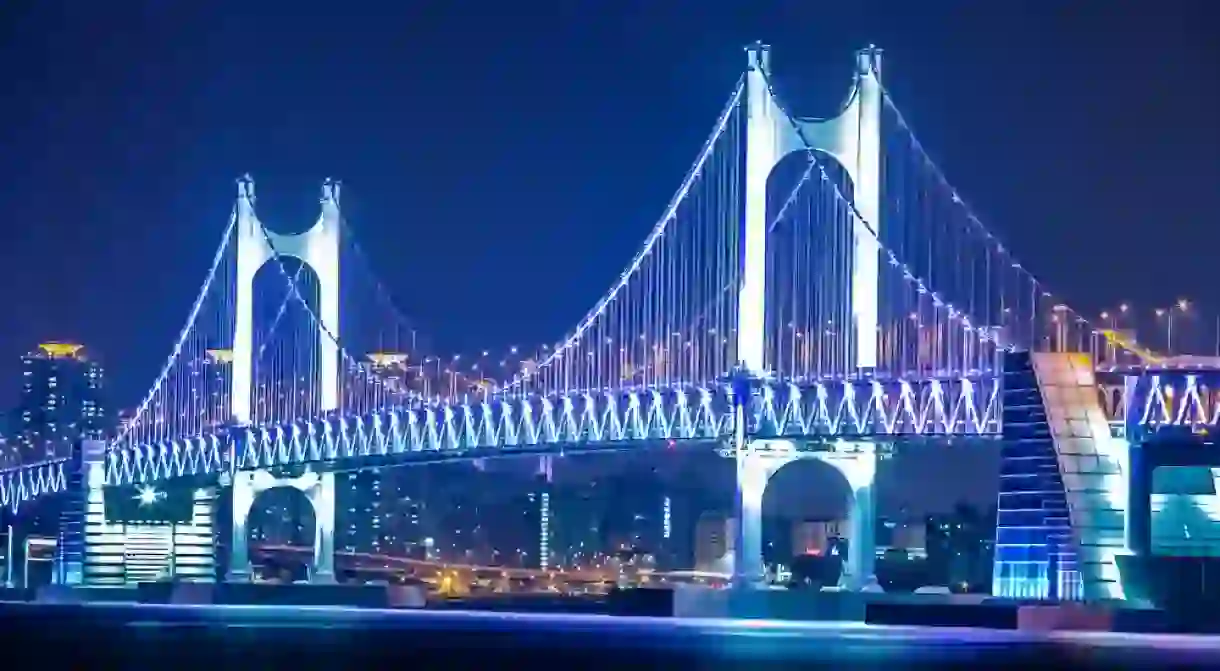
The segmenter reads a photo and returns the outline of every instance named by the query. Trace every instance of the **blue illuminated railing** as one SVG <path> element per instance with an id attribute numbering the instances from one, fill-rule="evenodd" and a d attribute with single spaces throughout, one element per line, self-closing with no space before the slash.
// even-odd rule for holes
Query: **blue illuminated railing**
<path id="1" fill-rule="evenodd" d="M 107 484 L 123 484 L 230 471 L 401 455 L 429 455 L 462 458 L 489 452 L 544 448 L 563 450 L 663 441 L 715 441 L 732 434 L 733 412 L 729 385 L 706 386 L 579 393 L 551 396 L 531 396 L 456 404 L 433 404 L 410 408 L 393 408 L 363 416 L 338 416 L 271 427 L 233 429 L 227 436 L 215 435 L 114 449 L 107 456 Z M 919 381 L 854 381 L 797 384 L 773 380 L 762 385 L 752 400 L 752 435 L 759 438 L 821 439 L 995 435 L 999 429 L 995 385 L 989 380 L 955 379 Z"/>
<path id="2" fill-rule="evenodd" d="M 1220 372 L 1186 372 L 1158 371 L 1126 377 L 1125 401 L 1126 424 L 1154 430 L 1158 427 L 1188 427 L 1198 429 L 1215 428 L 1220 422 Z"/>
<path id="3" fill-rule="evenodd" d="M 67 486 L 65 470 L 70 460 L 65 458 L 0 470 L 0 507 L 16 510 L 21 504 L 48 494 L 54 494 L 65 490 Z"/>
<path id="4" fill-rule="evenodd" d="M 458 459 L 523 449 L 573 450 L 669 440 L 677 441 L 720 440 L 733 432 L 728 385 L 589 392 L 544 397 L 534 396 L 388 409 L 364 416 L 332 417 L 266 428 L 240 428 L 228 432 L 143 445 L 112 446 L 106 457 L 106 483 L 123 484 L 230 471 L 353 459 L 417 455 Z M 752 403 L 752 436 L 814 440 L 855 437 L 906 439 L 943 436 L 990 436 L 999 433 L 1000 403 L 993 379 L 958 379 L 922 381 L 862 380 L 810 383 L 770 381 L 762 385 Z M 1133 395 L 1139 411 L 1135 421 L 1150 428 L 1183 425 L 1201 429 L 1220 426 L 1220 379 L 1191 374 L 1142 375 Z M 13 508 L 26 501 L 63 490 L 65 459 L 0 470 L 0 505 Z M 1125 396 L 1114 402 L 1112 423 L 1121 435 L 1122 413 L 1129 404 Z"/>

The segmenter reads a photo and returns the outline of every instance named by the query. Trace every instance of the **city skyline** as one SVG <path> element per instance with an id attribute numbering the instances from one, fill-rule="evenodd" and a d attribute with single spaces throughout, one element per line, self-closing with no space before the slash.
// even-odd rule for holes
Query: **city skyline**
<path id="1" fill-rule="evenodd" d="M 190 170 L 199 170 L 172 184 L 184 185 L 200 179 L 217 192 L 216 200 L 206 202 L 197 194 L 189 197 L 190 202 L 199 204 L 191 213 L 192 220 L 199 225 L 189 232 L 172 229 L 181 240 L 181 253 L 174 245 L 174 254 L 181 254 L 184 262 L 174 264 L 184 268 L 192 266 L 184 260 L 201 256 L 206 247 L 203 232 L 211 226 L 206 220 L 214 214 L 217 228 L 232 197 L 231 189 L 221 192 L 211 170 L 244 160 L 255 165 L 232 169 L 230 175 L 252 167 L 260 179 L 260 213 L 274 226 L 283 230 L 298 230 L 314 218 L 312 198 L 300 197 L 300 204 L 294 207 L 284 205 L 295 194 L 309 193 L 316 188 L 317 176 L 327 174 L 321 159 L 331 159 L 348 185 L 356 185 L 355 191 L 347 189 L 344 201 L 349 223 L 361 238 L 361 246 L 370 253 L 366 260 L 381 278 L 381 268 L 390 268 L 387 278 L 390 293 L 408 308 L 407 313 L 429 327 L 420 329 L 447 351 L 476 352 L 482 347 L 508 347 L 512 345 L 553 341 L 570 324 L 571 316 L 580 314 L 606 281 L 592 277 L 611 278 L 618 264 L 640 237 L 635 230 L 612 239 L 587 241 L 591 229 L 598 231 L 611 230 L 612 215 L 620 221 L 639 221 L 642 229 L 652 218 L 642 212 L 656 211 L 641 201 L 616 213 L 581 214 L 596 225 L 581 227 L 580 234 L 571 234 L 571 228 L 559 232 L 549 223 L 571 215 L 573 206 L 586 204 L 576 194 L 595 201 L 609 182 L 599 175 L 596 188 L 583 184 L 568 184 L 566 191 L 555 166 L 575 160 L 566 149 L 549 145 L 527 118 L 513 117 L 514 112 L 504 112 L 510 124 L 504 128 L 530 129 L 530 139 L 550 148 L 542 157 L 531 155 L 531 160 L 547 159 L 554 164 L 549 169 L 529 171 L 538 183 L 524 182 L 514 173 L 510 182 L 505 171 L 489 171 L 485 161 L 459 161 L 461 169 L 450 166 L 423 173 L 413 171 L 403 164 L 395 164 L 403 172 L 422 185 L 440 179 L 465 183 L 478 176 L 477 184 L 501 195 L 516 207 L 491 210 L 440 210 L 434 201 L 429 223 L 406 226 L 392 226 L 385 222 L 399 220 L 399 212 L 412 212 L 424 196 L 411 190 L 401 201 L 391 202 L 381 194 L 390 183 L 385 171 L 375 167 L 387 164 L 385 155 L 372 158 L 325 145 L 312 154 L 308 172 L 299 165 L 289 166 L 276 160 L 266 161 L 243 148 L 220 155 L 195 156 Z M 75 330 L 96 332 L 81 340 L 101 343 L 96 347 L 111 362 L 121 357 L 124 363 L 110 367 L 118 372 L 117 396 L 130 399 L 144 390 L 132 380 L 148 378 L 139 370 L 153 367 L 160 360 L 151 334 L 169 330 L 179 317 L 170 307 L 143 307 L 135 319 L 124 322 L 122 310 L 126 305 L 180 306 L 184 302 L 166 295 L 158 299 L 149 292 L 165 290 L 179 284 L 184 288 L 190 286 L 175 273 L 166 273 L 163 287 L 140 283 L 140 291 L 128 292 L 140 298 L 121 302 L 104 302 L 129 329 L 121 332 L 101 328 L 103 314 L 92 312 L 92 303 L 66 316 L 56 314 L 54 323 L 72 322 L 86 315 L 90 317 L 87 327 Z M 544 312 L 535 309 L 536 301 L 522 299 L 515 312 L 504 312 L 507 301 L 489 301 L 478 291 L 483 268 L 495 268 L 499 256 L 492 258 L 470 239 L 486 239 L 494 233 L 503 236 L 503 230 L 512 230 L 512 235 L 496 239 L 495 246 L 510 246 L 504 258 L 525 259 L 511 249 L 525 238 L 546 238 L 557 244 L 526 243 L 530 248 L 563 249 L 557 242 L 564 241 L 582 261 L 574 264 L 568 254 L 553 254 L 522 263 L 523 269 L 513 273 L 514 279 L 525 284 L 546 288 L 548 309 Z M 899 488 L 898 498 L 918 500 L 939 489 L 926 486 L 929 481 L 948 481 L 980 489 L 984 498 L 997 464 L 995 452 L 988 447 L 981 447 L 964 458 L 952 454 L 952 448 L 928 448 L 921 456 L 920 464 L 928 464 L 926 475 L 913 466 L 894 487 Z M 932 144 L 949 154 L 945 164 L 952 168 L 954 151 L 965 151 L 950 137 L 945 137 L 945 123 L 921 123 L 919 118 L 928 112 L 922 107 L 921 86 L 931 86 L 919 73 L 931 58 L 914 45 L 898 40 L 887 41 L 877 38 L 887 50 L 887 71 L 898 75 L 886 80 L 896 96 L 912 99 L 911 114 L 932 139 Z M 688 128 L 663 132 L 646 126 L 645 113 L 615 107 L 613 111 L 599 109 L 596 114 L 631 114 L 631 132 L 638 132 L 641 138 L 653 138 L 647 145 L 661 147 L 664 158 L 648 159 L 658 164 L 647 175 L 611 187 L 615 193 L 638 190 L 648 197 L 669 192 L 674 180 L 666 177 L 668 156 L 689 156 L 683 145 L 697 143 Z M 999 206 L 987 206 L 988 195 L 996 186 L 988 179 L 973 184 L 968 176 L 959 182 L 967 193 L 983 199 L 983 211 L 1002 211 L 997 228 L 1009 239 L 1021 258 L 1028 259 L 1031 267 L 1054 267 L 1060 260 L 1037 258 L 1038 241 L 1050 231 L 1039 232 L 1027 223 L 1029 211 L 1014 218 L 1013 212 L 1022 213 L 1021 205 L 997 199 Z M 1086 274 L 1058 279 L 1053 271 L 1047 274 L 1049 283 L 1071 303 L 1088 302 L 1101 306 L 1111 303 L 1115 296 L 1132 296 L 1137 305 L 1161 304 L 1170 299 L 1162 294 L 1164 287 L 1156 286 L 1157 298 L 1153 299 L 1138 285 L 1125 291 L 1115 291 L 1112 281 L 1099 288 L 1096 277 Z M 831 55 L 783 46 L 785 56 L 817 73 L 818 81 L 799 88 L 813 90 L 793 98 L 802 108 L 825 106 L 821 96 L 841 93 L 845 79 L 831 67 Z M 695 118 L 694 107 L 715 109 L 712 91 L 723 89 L 717 80 L 721 72 L 714 64 L 705 70 L 698 85 L 677 87 L 692 108 L 680 110 L 685 118 Z M 211 60 L 201 70 L 180 62 L 164 66 L 183 68 L 181 75 L 187 90 L 180 92 L 185 98 L 157 98 L 167 105 L 179 104 L 197 94 L 194 87 L 199 80 L 226 70 Z M 564 104 L 561 98 L 570 94 L 567 111 L 594 109 L 596 101 L 591 90 L 565 81 L 564 86 L 574 87 L 560 95 L 560 90 L 546 90 L 545 104 Z M 601 73 L 624 91 L 634 90 L 635 82 L 628 82 L 618 63 L 604 61 L 581 65 Z M 475 233 L 460 240 L 449 238 L 443 229 L 463 227 L 438 226 L 430 223 L 442 219 L 459 221 L 470 226 Z M 444 291 L 419 291 L 412 277 L 414 272 L 442 279 Z M 653 99 L 670 101 L 675 92 L 661 90 L 653 83 L 635 92 Z M 469 45 L 458 59 L 477 65 L 487 65 L 477 52 L 488 44 Z M 412 132 L 394 135 L 405 143 L 420 143 L 436 154 L 450 147 L 425 143 Z M 497 149 L 496 155 L 501 162 L 511 159 L 514 149 L 523 152 L 533 146 L 494 145 Z M 517 83 L 539 89 L 541 84 L 532 73 L 514 71 Z M 505 92 L 493 82 L 485 82 L 488 88 L 480 93 L 461 90 L 477 103 L 490 91 Z M 418 247 L 429 251 L 402 255 L 409 263 L 383 252 L 387 249 L 414 249 Z M 1092 200 L 1083 207 L 1082 221 L 1094 216 L 1088 212 L 1104 208 L 1104 201 Z M 615 44 L 620 37 L 589 28 L 602 42 L 601 47 Z M 630 165 L 639 160 L 639 154 L 616 154 L 617 165 Z M 81 256 L 79 264 L 68 264 L 71 270 L 88 267 L 97 260 L 93 255 Z M 132 232 L 140 230 L 159 241 L 164 229 L 133 226 Z M 428 267 L 433 260 L 459 258 L 458 266 Z M 991 172 L 995 181 L 1004 182 L 1014 179 L 1013 174 L 998 169 Z M 124 229 L 126 244 L 151 248 Z M 967 114 L 961 123 L 985 125 L 995 122 L 990 116 L 981 122 Z M 252 121 L 250 125 L 238 124 L 238 135 L 251 134 L 258 124 Z M 1047 196 L 1056 208 L 1070 210 L 1079 204 L 1059 201 Z M 113 275 L 117 282 L 135 283 L 138 279 L 119 272 Z M 561 132 L 570 133 L 581 130 L 577 124 L 567 123 L 557 127 Z M 78 293 L 94 291 L 81 277 L 75 283 Z M 426 82 L 429 75 L 391 69 L 394 75 L 423 77 Z M 1066 151 L 1100 151 L 1085 142 Z M 961 109 L 941 109 L 957 124 Z M 348 91 L 358 98 L 370 92 L 358 85 Z M 1115 243 L 1112 239 L 1093 240 L 1089 243 L 1095 246 Z M 162 203 L 161 207 L 173 212 L 184 205 Z M 301 128 L 310 124 L 303 121 L 297 140 L 312 135 Z M 565 44 L 564 48 L 581 54 L 581 45 Z M 119 53 L 115 58 L 135 58 L 135 51 Z M 227 83 L 241 91 L 250 81 Z M 1080 271 L 1068 265 L 1059 269 L 1069 275 Z M 62 297 L 58 304 L 72 306 L 72 296 Z M 58 217 L 62 223 L 71 219 L 66 208 Z M 145 343 L 136 352 L 129 348 L 132 341 Z M 38 319 L 19 321 L 19 331 Z M 727 36 L 735 31 L 720 26 L 717 30 Z M 111 239 L 103 234 L 98 241 L 104 247 Z M 409 265 L 414 271 L 405 274 L 396 269 Z M 201 119 L 194 119 L 206 131 L 211 127 Z M 257 123 L 269 123 L 269 117 L 256 116 Z M 935 507 L 923 501 L 915 501 L 916 507 Z M 150 194 L 141 196 L 154 204 L 158 199 Z M 486 227 L 489 220 L 498 224 L 494 230 Z M 952 501 L 961 497 L 955 492 L 947 495 Z M 677 17 L 659 17 L 662 24 Z M 411 117 L 417 124 L 427 120 L 421 117 Z M 648 34 L 647 39 L 660 40 L 659 35 Z M 986 135 L 965 130 L 962 135 Z M 124 110 L 111 110 L 121 119 Z M 188 198 L 186 191 L 178 191 L 179 197 Z M 264 68 L 279 67 L 273 63 L 265 63 Z M 596 147 L 597 151 L 608 152 L 608 147 Z M 557 284 L 563 287 L 559 292 L 551 289 Z M 318 122 L 306 113 L 307 122 Z M 825 65 L 824 72 L 818 73 L 818 65 Z M 553 277 L 562 277 L 565 281 L 556 283 Z M 720 63 L 716 59 L 708 58 L 707 63 Z M 1185 279 L 1187 286 L 1200 286 Z M 52 326 L 70 331 L 73 327 Z M 623 128 L 616 128 L 616 132 L 628 132 Z M 220 67 L 214 73 L 208 67 Z M 650 113 L 658 110 L 645 106 Z M 208 45 L 195 44 L 205 50 Z M 536 48 L 531 42 L 524 47 Z M 664 202 L 661 195 L 655 202 Z M 212 130 L 223 135 L 224 130 Z M 882 25 L 879 32 L 888 30 Z"/>
<path id="2" fill-rule="evenodd" d="M 435 465 L 435 470 L 380 468 L 345 475 L 339 490 L 336 549 L 345 552 L 423 557 L 495 565 L 499 556 L 515 548 L 524 557 L 503 557 L 498 561 L 519 566 L 536 560 L 539 481 L 523 468 L 474 469 L 468 464 Z M 667 553 L 689 556 L 697 542 L 699 519 L 732 517 L 732 466 L 710 454 L 692 451 L 676 454 L 656 450 L 622 459 L 606 455 L 564 460 L 554 468 L 555 480 L 545 488 L 550 494 L 550 548 L 559 564 L 575 550 L 604 555 L 632 546 L 648 551 L 669 568 L 675 568 Z M 776 493 L 764 505 L 768 556 L 786 562 L 784 553 L 791 544 L 786 527 L 809 521 L 845 520 L 848 514 L 847 493 L 832 473 L 805 462 L 771 484 Z M 251 542 L 307 546 L 312 542 L 313 513 L 303 495 L 290 489 L 274 489 L 258 497 L 250 523 Z M 883 495 L 878 517 L 905 525 L 934 516 L 953 516 L 966 504 L 982 516 L 995 502 L 980 505 L 960 500 L 934 511 L 912 510 L 901 502 Z M 816 492 L 800 504 L 785 500 L 784 491 L 796 487 Z M 884 493 L 894 469 L 882 476 Z M 681 562 L 676 568 L 692 568 Z"/>
<path id="3" fill-rule="evenodd" d="M 551 0 L 516 6 L 457 3 L 193 3 L 20 0 L 0 7 L 0 58 L 15 66 L 0 113 L 0 194 L 9 224 L 0 243 L 0 605 L 18 648 L 47 649 L 40 663 L 112 658 L 130 667 L 176 656 L 225 663 L 307 655 L 339 664 L 386 654 L 425 667 L 484 657 L 649 666 L 653 659 L 738 668 L 758 660 L 850 667 L 888 657 L 969 668 L 987 657 L 1121 668 L 1146 658 L 1200 663 L 1214 648 L 1220 536 L 1220 306 L 1210 261 L 1220 182 L 1220 44 L 1200 0 L 1134 5 L 942 2 L 575 3 Z"/>

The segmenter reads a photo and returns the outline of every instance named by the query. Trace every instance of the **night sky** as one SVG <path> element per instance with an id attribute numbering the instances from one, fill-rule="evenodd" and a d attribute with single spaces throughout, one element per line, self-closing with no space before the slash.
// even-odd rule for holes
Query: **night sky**
<path id="1" fill-rule="evenodd" d="M 753 2 L 564 0 L 551 2 L 212 2 L 11 0 L 0 5 L 0 60 L 8 69 L 0 107 L 0 194 L 6 218 L 0 243 L 0 404 L 13 402 L 17 358 L 41 339 L 84 341 L 107 363 L 119 405 L 130 406 L 151 383 L 195 295 L 233 203 L 233 179 L 247 170 L 257 179 L 260 217 L 271 227 L 298 231 L 314 221 L 321 178 L 344 180 L 344 211 L 388 289 L 433 341 L 452 352 L 554 341 L 602 294 L 640 243 L 689 166 L 744 64 L 743 45 L 759 38 L 773 45 L 773 65 L 792 105 L 807 116 L 830 111 L 846 93 L 853 49 L 873 41 L 885 49 L 884 82 L 945 172 L 1028 267 L 1087 314 L 1126 300 L 1151 308 L 1183 295 L 1220 307 L 1212 285 L 1220 194 L 1219 55 L 1207 2 L 842 2 Z"/>

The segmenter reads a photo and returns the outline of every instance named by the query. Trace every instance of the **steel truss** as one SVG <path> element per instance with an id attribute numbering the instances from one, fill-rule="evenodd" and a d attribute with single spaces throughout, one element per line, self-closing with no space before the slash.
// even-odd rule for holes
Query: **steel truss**
<path id="1" fill-rule="evenodd" d="M 114 449 L 107 454 L 106 481 L 113 485 L 224 472 L 427 453 L 452 454 L 456 459 L 469 454 L 553 447 L 556 451 L 579 446 L 717 440 L 733 433 L 732 390 L 728 384 L 516 397 L 388 409 L 363 416 L 336 416 L 264 428 L 243 428 L 220 434 Z M 958 379 L 918 381 L 859 380 L 805 383 L 773 381 L 763 384 L 751 400 L 752 436 L 762 438 L 817 439 L 994 435 L 1000 431 L 997 387 L 992 380 Z"/>
<path id="2" fill-rule="evenodd" d="M 58 493 L 67 489 L 66 467 L 69 459 L 59 459 L 7 469 L 0 472 L 0 507 L 10 508 L 15 511 L 21 504 L 49 494 Z"/>

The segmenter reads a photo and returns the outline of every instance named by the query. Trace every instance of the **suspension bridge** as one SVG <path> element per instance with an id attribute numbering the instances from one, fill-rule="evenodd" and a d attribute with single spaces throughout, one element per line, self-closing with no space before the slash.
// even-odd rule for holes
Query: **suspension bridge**
<path id="1" fill-rule="evenodd" d="M 779 454 L 754 475 L 740 467 L 741 496 L 761 506 L 761 489 L 775 469 L 810 448 L 821 455 L 874 453 L 875 447 L 916 440 L 999 437 L 1002 429 L 1001 361 L 1012 352 L 1085 353 L 1084 384 L 1098 397 L 1093 371 L 1130 364 L 1129 348 L 1088 322 L 1032 275 L 985 225 L 931 159 L 881 82 L 881 51 L 872 47 L 857 53 L 852 90 L 839 110 L 823 119 L 804 118 L 785 104 L 782 83 L 771 78 L 768 48 L 757 44 L 693 164 L 636 255 L 568 335 L 508 365 L 471 367 L 428 350 L 378 281 L 342 213 L 340 183 L 324 182 L 316 224 L 300 235 L 279 234 L 259 218 L 254 180 L 239 179 L 237 199 L 201 288 L 155 382 L 119 435 L 97 455 L 86 480 L 111 486 L 217 475 L 248 488 L 242 502 L 278 479 L 255 486 L 252 474 L 286 466 L 379 465 L 417 458 L 472 458 L 517 453 L 561 453 L 682 441 L 708 442 L 736 455 Z M 13 506 L 69 487 L 79 455 L 0 472 L 0 504 Z M 1148 412 L 1143 422 L 1215 423 L 1215 414 Z M 855 476 L 842 466 L 859 499 L 871 488 L 872 467 Z M 743 531 L 740 553 L 761 555 L 756 529 Z M 1102 423 L 1120 419 L 1126 405 L 1115 396 Z"/>

